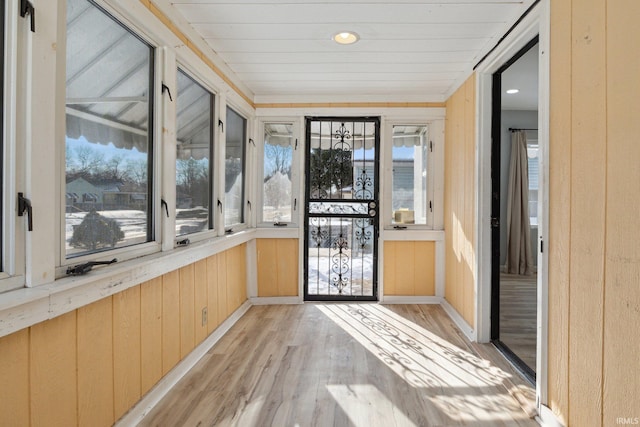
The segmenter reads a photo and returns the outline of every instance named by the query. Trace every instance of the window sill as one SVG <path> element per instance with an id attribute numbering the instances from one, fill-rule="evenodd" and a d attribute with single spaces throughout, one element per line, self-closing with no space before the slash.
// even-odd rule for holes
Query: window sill
<path id="1" fill-rule="evenodd" d="M 208 239 L 166 252 L 160 252 L 104 267 L 97 267 L 85 276 L 65 277 L 34 288 L 22 288 L 0 294 L 0 338 L 40 322 L 59 316 L 157 277 L 197 261 L 227 250 L 254 239 L 256 235 L 255 229 L 238 231 L 231 235 Z"/>

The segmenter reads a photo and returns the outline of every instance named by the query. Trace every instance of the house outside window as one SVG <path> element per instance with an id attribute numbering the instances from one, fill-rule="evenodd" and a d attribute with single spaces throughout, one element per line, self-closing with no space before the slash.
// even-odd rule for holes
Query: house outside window
<path id="1" fill-rule="evenodd" d="M 225 189 L 224 222 L 225 227 L 229 227 L 235 225 L 244 223 L 244 207 L 246 164 L 245 166 L 246 143 L 247 119 L 242 116 L 230 107 L 227 107 L 227 122 L 225 126 L 226 137 L 225 150 Z"/>
<path id="2" fill-rule="evenodd" d="M 65 225 L 63 233 L 66 258 L 147 242 L 152 239 L 151 181 L 153 160 L 152 143 L 153 70 L 154 56 L 153 48 L 130 31 L 93 2 L 86 0 L 67 0 L 66 93 L 65 195 L 64 217 Z"/>
<path id="3" fill-rule="evenodd" d="M 297 203 L 293 189 L 294 168 L 293 169 L 296 140 L 294 133 L 294 123 L 264 123 L 263 162 L 262 197 L 262 223 L 292 223 L 292 215 Z"/>
<path id="4" fill-rule="evenodd" d="M 392 136 L 392 195 L 391 223 L 399 225 L 416 224 L 423 225 L 427 224 L 427 215 L 429 208 L 428 156 L 429 146 L 428 129 L 426 125 L 394 125 Z"/>
<path id="5" fill-rule="evenodd" d="M 177 80 L 178 88 L 176 121 L 177 131 L 176 176 L 176 235 L 180 236 L 205 231 L 213 228 L 212 190 L 213 164 L 212 158 L 213 148 L 213 133 L 214 95 L 207 90 L 182 70 L 178 70 Z"/>

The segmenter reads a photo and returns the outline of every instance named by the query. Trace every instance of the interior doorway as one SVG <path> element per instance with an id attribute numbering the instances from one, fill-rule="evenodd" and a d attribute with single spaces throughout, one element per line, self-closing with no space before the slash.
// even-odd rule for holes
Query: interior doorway
<path id="1" fill-rule="evenodd" d="M 538 141 L 538 70 L 539 46 L 537 37 L 528 43 L 493 74 L 492 90 L 491 217 L 491 340 L 522 372 L 534 384 L 536 380 L 538 329 L 538 293 L 537 266 L 539 243 L 538 235 L 539 181 L 540 160 Z"/>
<path id="2" fill-rule="evenodd" d="M 306 162 L 304 300 L 367 301 L 378 301 L 377 271 L 379 214 L 379 164 L 380 118 L 329 118 L 306 118 Z"/>

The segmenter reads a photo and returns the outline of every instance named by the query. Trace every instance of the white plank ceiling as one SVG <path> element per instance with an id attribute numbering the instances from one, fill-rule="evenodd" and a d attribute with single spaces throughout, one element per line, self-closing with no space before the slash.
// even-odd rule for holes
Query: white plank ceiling
<path id="1" fill-rule="evenodd" d="M 535 0 L 398 0 L 394 1 L 364 0 L 343 1 L 339 0 L 170 0 L 173 6 L 254 94 L 256 102 L 274 102 L 286 100 L 318 100 L 345 101 L 366 100 L 391 101 L 442 101 L 469 75 L 472 68 Z M 360 35 L 360 41 L 350 46 L 337 45 L 331 37 L 340 31 L 352 31 Z"/>

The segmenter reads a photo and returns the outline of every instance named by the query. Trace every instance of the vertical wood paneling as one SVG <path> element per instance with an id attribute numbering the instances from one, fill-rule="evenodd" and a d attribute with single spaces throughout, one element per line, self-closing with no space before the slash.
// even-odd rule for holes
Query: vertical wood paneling
<path id="1" fill-rule="evenodd" d="M 474 255 L 475 199 L 475 184 L 474 180 L 475 168 L 475 140 L 476 136 L 475 127 L 476 94 L 475 79 L 471 78 L 466 82 L 465 87 L 464 115 L 465 119 L 464 136 L 464 170 L 462 175 L 464 190 L 464 200 L 460 207 L 464 212 L 463 232 L 464 230 L 463 253 L 464 261 L 462 266 L 464 279 L 463 302 L 463 316 L 469 325 L 474 325 L 475 319 L 475 276 Z"/>
<path id="2" fill-rule="evenodd" d="M 78 425 L 83 426 L 109 426 L 113 424 L 114 420 L 113 357 L 113 313 L 112 298 L 108 297 L 77 310 L 77 363 L 78 405 Z"/>
<path id="3" fill-rule="evenodd" d="M 549 303 L 548 326 L 549 330 L 548 351 L 548 406 L 558 415 L 562 422 L 566 424 L 569 410 L 569 314 L 571 309 L 569 305 L 569 295 L 570 283 L 569 278 L 571 239 L 571 191 L 571 159 L 572 141 L 571 126 L 572 118 L 571 103 L 572 49 L 571 0 L 561 2 L 550 2 L 551 11 L 550 66 L 552 72 L 550 80 L 550 91 L 549 192 L 549 242 L 547 246 L 549 255 L 548 299 Z"/>
<path id="4" fill-rule="evenodd" d="M 179 270 L 180 284 L 180 339 L 181 347 L 180 355 L 182 359 L 195 348 L 194 302 L 195 298 L 194 273 L 194 263 L 184 267 Z"/>
<path id="5" fill-rule="evenodd" d="M 475 281 L 474 272 L 475 256 L 473 251 L 475 239 L 474 231 L 475 207 L 475 75 L 472 75 L 446 102 L 447 113 L 445 139 L 445 251 L 446 275 L 445 298 L 463 317 L 473 328 L 475 321 Z"/>
<path id="6" fill-rule="evenodd" d="M 386 241 L 384 245 L 384 295 L 409 296 L 435 296 L 435 242 L 421 241 Z"/>
<path id="7" fill-rule="evenodd" d="M 242 244 L 226 251 L 227 255 L 226 259 L 227 277 L 227 300 L 228 304 L 227 311 L 227 316 L 239 307 L 246 298 L 246 245 Z"/>
<path id="8" fill-rule="evenodd" d="M 299 239 L 278 239 L 278 257 L 277 261 L 278 271 L 278 290 L 279 296 L 297 296 L 299 291 L 299 273 L 298 269 L 299 261 Z"/>
<path id="9" fill-rule="evenodd" d="M 268 297 L 279 296 L 278 283 L 278 266 L 276 261 L 278 257 L 277 250 L 277 241 L 280 239 L 257 239 L 256 243 L 258 288 L 258 297 Z"/>
<path id="10" fill-rule="evenodd" d="M 114 388 L 114 415 L 116 420 L 129 410 L 141 397 L 141 286 L 136 286 L 113 296 L 113 352 Z"/>
<path id="11" fill-rule="evenodd" d="M 247 243 L 238 246 L 239 266 L 239 283 L 236 305 L 236 309 L 240 307 L 247 299 Z"/>
<path id="12" fill-rule="evenodd" d="M 415 242 L 416 249 L 414 254 L 414 258 L 413 262 L 415 267 L 415 295 L 420 296 L 435 296 L 435 242 Z"/>
<path id="13" fill-rule="evenodd" d="M 256 242 L 258 281 L 258 296 L 263 297 L 286 296 L 297 296 L 298 292 L 298 239 L 258 239 Z"/>
<path id="14" fill-rule="evenodd" d="M 140 285 L 141 299 L 141 338 L 140 342 L 141 358 L 141 394 L 146 393 L 163 376 L 163 363 L 162 328 L 163 318 L 162 314 L 163 302 L 163 278 L 159 277 L 143 283 Z"/>
<path id="15" fill-rule="evenodd" d="M 634 418 L 640 416 L 640 356 L 640 336 L 637 329 L 640 323 L 640 230 L 637 217 L 640 212 L 640 145 L 637 138 L 640 133 L 640 59 L 637 44 L 640 40 L 640 2 L 633 0 L 606 1 L 607 33 L 607 135 L 606 246 L 605 251 L 606 257 L 603 373 L 604 377 L 602 426 L 615 425 L 618 417 Z M 630 41 L 634 41 L 634 46 L 630 48 Z"/>
<path id="16" fill-rule="evenodd" d="M 571 148 L 572 144 L 571 127 L 567 125 L 572 122 L 571 103 L 571 83 L 572 67 L 571 52 L 573 43 L 571 37 L 571 14 L 572 0 L 557 2 L 550 2 L 551 14 L 550 67 L 552 71 L 550 76 L 549 123 L 549 158 L 551 163 L 549 169 L 549 245 L 549 299 L 548 396 L 548 405 L 566 425 L 569 410 L 569 268 L 571 264 Z"/>
<path id="17" fill-rule="evenodd" d="M 453 153 L 450 147 L 454 140 L 453 134 L 454 130 L 453 105 L 455 102 L 455 94 L 447 100 L 446 106 L 447 116 L 445 122 L 445 135 L 444 178 L 444 218 L 443 218 L 445 234 L 444 238 L 445 246 L 445 298 L 449 303 L 453 303 L 454 287 L 453 267 L 454 263 L 449 257 L 453 256 L 453 232 L 452 209 L 452 185 Z"/>
<path id="18" fill-rule="evenodd" d="M 414 266 L 412 262 L 405 262 L 408 260 L 414 260 L 414 242 L 399 242 L 395 249 L 399 251 L 395 261 L 400 261 L 400 268 L 396 268 L 395 287 L 399 295 L 413 295 L 414 291 Z"/>
<path id="19" fill-rule="evenodd" d="M 209 257 L 206 261 L 207 265 L 207 281 L 208 303 L 208 334 L 212 333 L 219 324 L 219 314 L 218 301 L 219 297 L 218 292 L 218 264 L 217 255 Z"/>
<path id="20" fill-rule="evenodd" d="M 397 295 L 396 284 L 396 271 L 397 259 L 396 261 L 397 253 L 397 242 L 389 241 L 384 242 L 383 274 L 384 295 Z"/>
<path id="21" fill-rule="evenodd" d="M 218 295 L 218 324 L 220 324 L 229 316 L 227 300 L 227 273 L 226 275 L 227 267 L 227 252 L 217 253 L 217 273 Z"/>
<path id="22" fill-rule="evenodd" d="M 572 149 L 571 190 L 571 248 L 570 270 L 571 292 L 569 367 L 569 407 L 578 409 L 569 411 L 569 424 L 578 426 L 600 426 L 602 405 L 602 355 L 604 258 L 606 181 L 606 53 L 605 0 L 583 0 L 573 3 L 572 50 L 573 70 L 580 70 L 572 76 L 572 109 L 574 116 L 572 123 L 572 138 L 580 143 Z"/>
<path id="23" fill-rule="evenodd" d="M 77 349 L 76 310 L 45 322 L 37 324 L 31 327 L 30 338 L 30 383 L 31 409 L 31 422 L 34 427 L 42 426 L 49 427 L 59 426 L 63 427 L 74 426 L 78 424 L 77 356 Z"/>
<path id="24" fill-rule="evenodd" d="M 181 349 L 180 336 L 181 338 L 180 321 L 180 283 L 179 270 L 165 274 L 162 278 L 162 371 L 164 375 L 175 366 L 180 359 Z"/>
<path id="25" fill-rule="evenodd" d="M 25 329 L 10 335 L 0 338 L 0 380 L 2 384 L 0 388 L 0 426 L 18 426 L 29 425 L 29 329 Z"/>
<path id="26" fill-rule="evenodd" d="M 202 259 L 194 264 L 194 284 L 195 288 L 194 301 L 194 316 L 195 338 L 195 344 L 198 345 L 207 337 L 208 333 L 208 290 L 207 267 L 207 259 Z M 202 310 L 207 307 L 207 321 L 203 325 L 202 318 Z"/>

